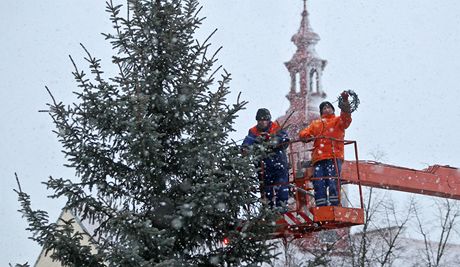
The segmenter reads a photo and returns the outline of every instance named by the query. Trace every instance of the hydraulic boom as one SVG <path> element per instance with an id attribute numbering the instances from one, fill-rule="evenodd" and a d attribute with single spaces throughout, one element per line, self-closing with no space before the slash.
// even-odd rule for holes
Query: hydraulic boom
<path id="1" fill-rule="evenodd" d="M 355 161 L 344 161 L 342 168 L 342 180 L 346 183 L 360 184 L 363 186 L 367 186 L 388 189 L 434 196 L 455 199 L 460 199 L 460 169 L 448 166 L 434 165 L 422 170 L 418 170 L 396 166 L 381 163 L 373 161 L 363 161 L 359 160 L 357 165 Z"/>

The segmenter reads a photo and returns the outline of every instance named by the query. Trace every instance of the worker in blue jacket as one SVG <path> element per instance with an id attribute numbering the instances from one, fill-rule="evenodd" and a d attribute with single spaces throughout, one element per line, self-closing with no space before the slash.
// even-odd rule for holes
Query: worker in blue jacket
<path id="1" fill-rule="evenodd" d="M 285 151 L 288 146 L 289 139 L 286 131 L 282 129 L 278 123 L 271 121 L 271 115 L 268 109 L 262 108 L 257 111 L 256 118 L 257 124 L 250 129 L 242 144 L 242 148 L 243 154 L 247 154 L 254 144 L 264 145 L 270 149 L 261 161 L 256 164 L 259 169 L 259 176 L 264 184 L 264 193 L 270 207 L 273 207 L 276 203 L 276 207 L 280 207 L 280 211 L 285 212 L 289 193 L 288 182 L 289 182 L 288 173 L 288 163 L 287 156 Z"/>

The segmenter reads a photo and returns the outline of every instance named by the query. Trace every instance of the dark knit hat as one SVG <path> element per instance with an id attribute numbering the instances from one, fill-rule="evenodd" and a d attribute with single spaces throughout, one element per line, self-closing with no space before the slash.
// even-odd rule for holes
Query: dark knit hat
<path id="1" fill-rule="evenodd" d="M 331 102 L 325 101 L 321 103 L 319 107 L 320 114 L 322 115 L 322 110 L 324 106 L 329 105 L 333 110 L 335 113 L 335 109 L 334 106 L 330 103 Z"/>
<path id="2" fill-rule="evenodd" d="M 260 108 L 260 110 L 259 108 L 256 115 L 256 119 L 257 121 L 264 120 L 271 120 L 271 115 L 268 109 L 264 108 Z"/>

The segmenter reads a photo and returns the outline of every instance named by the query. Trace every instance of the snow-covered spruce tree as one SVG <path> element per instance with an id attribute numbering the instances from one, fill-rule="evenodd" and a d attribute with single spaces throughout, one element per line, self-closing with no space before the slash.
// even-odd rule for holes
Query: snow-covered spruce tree
<path id="1" fill-rule="evenodd" d="M 114 78 L 105 79 L 99 60 L 91 56 L 85 48 L 90 72 L 89 76 L 75 65 L 74 76 L 79 87 L 76 104 L 66 105 L 57 102 L 51 94 L 50 114 L 56 126 L 56 132 L 69 162 L 68 166 L 76 170 L 76 179 L 50 178 L 46 183 L 54 198 L 63 197 L 67 199 L 65 208 L 98 225 L 93 237 L 98 253 L 91 253 L 90 249 L 80 244 L 81 234 L 73 232 L 70 222 L 50 223 L 46 212 L 31 209 L 29 196 L 19 188 L 18 192 L 23 214 L 27 219 L 35 240 L 66 266 L 226 266 L 257 265 L 271 260 L 271 245 L 263 241 L 271 227 L 265 210 L 258 209 L 258 180 L 249 159 L 240 156 L 238 146 L 230 141 L 228 135 L 238 111 L 244 108 L 245 102 L 227 104 L 229 73 L 223 72 L 220 80 L 216 81 L 215 53 L 208 57 L 209 43 L 195 41 L 193 34 L 203 20 L 198 17 L 198 2 L 194 0 L 128 0 L 126 6 L 116 5 L 111 1 L 106 5 L 114 26 L 114 34 L 104 34 L 114 47 L 113 63 L 120 69 Z M 222 243 L 223 237 L 230 237 L 230 242 L 226 247 Z M 240 220 L 251 222 L 237 229 Z"/>

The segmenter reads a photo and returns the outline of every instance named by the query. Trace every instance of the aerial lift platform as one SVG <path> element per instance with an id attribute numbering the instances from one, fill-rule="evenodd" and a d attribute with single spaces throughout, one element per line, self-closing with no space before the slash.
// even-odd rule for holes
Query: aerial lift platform
<path id="1" fill-rule="evenodd" d="M 422 170 L 417 170 L 390 165 L 372 161 L 359 161 L 356 141 L 342 140 L 346 146 L 353 147 L 355 159 L 343 162 L 341 173 L 336 177 L 327 177 L 335 180 L 338 184 L 339 200 L 340 206 L 327 206 L 315 207 L 314 200 L 314 191 L 311 184 L 313 171 L 313 167 L 308 162 L 302 161 L 301 153 L 310 153 L 307 150 L 293 153 L 289 152 L 290 172 L 289 186 L 291 190 L 293 202 L 288 205 L 288 211 L 279 215 L 281 216 L 276 221 L 275 233 L 271 234 L 273 238 L 284 238 L 289 237 L 300 238 L 309 236 L 312 232 L 349 227 L 364 224 L 364 209 L 362 191 L 362 186 L 374 187 L 453 199 L 460 199 L 460 169 L 448 166 L 434 165 Z M 345 185 L 358 187 L 359 197 L 359 204 L 356 208 L 350 206 L 340 199 Z M 298 140 L 290 142 L 289 147 L 302 142 Z"/>

